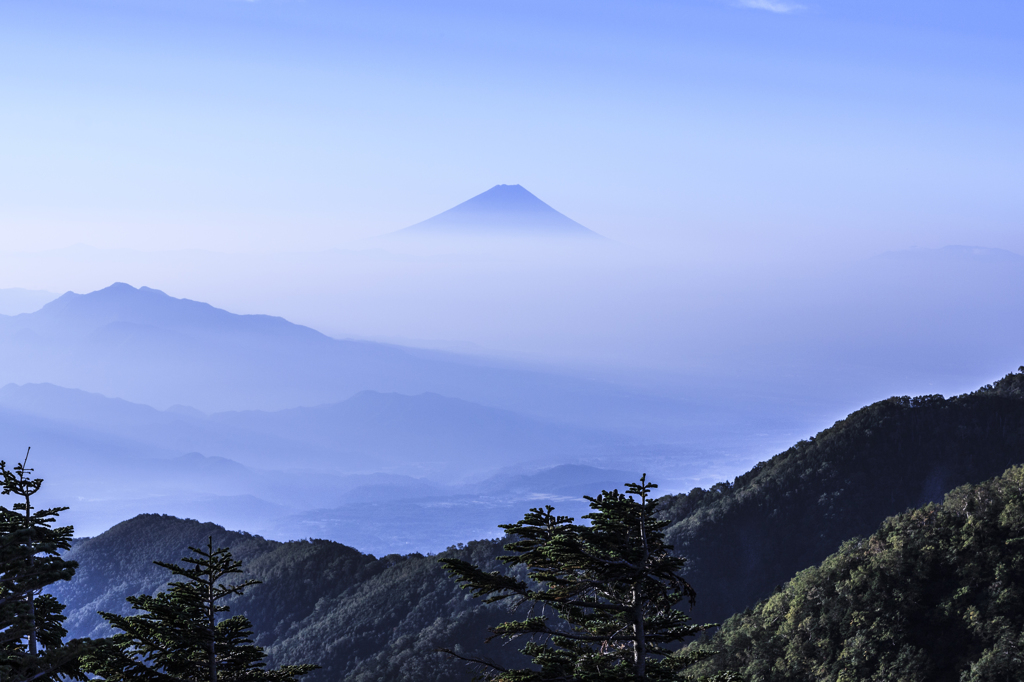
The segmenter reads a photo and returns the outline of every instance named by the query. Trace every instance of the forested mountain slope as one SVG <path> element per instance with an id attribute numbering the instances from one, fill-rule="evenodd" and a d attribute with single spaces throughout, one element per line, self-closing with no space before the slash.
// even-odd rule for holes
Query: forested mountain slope
<path id="1" fill-rule="evenodd" d="M 869 406 L 741 476 L 733 483 L 662 499 L 662 513 L 673 522 L 668 532 L 678 552 L 692 559 L 687 576 L 697 591 L 696 621 L 718 621 L 747 608 L 803 569 L 820 562 L 849 538 L 869 534 L 888 516 L 936 499 L 955 486 L 989 479 L 1024 459 L 1024 373 L 1013 374 L 972 394 L 955 397 L 894 398 Z M 212 533 L 215 543 L 230 545 L 252 576 L 265 581 L 240 600 L 235 608 L 248 614 L 275 663 L 315 662 L 325 666 L 309 682 L 343 680 L 433 681 L 470 679 L 469 671 L 432 653 L 439 646 L 479 647 L 487 625 L 502 618 L 497 607 L 482 607 L 445 577 L 434 557 L 414 555 L 373 558 L 336 543 L 322 541 L 278 543 L 196 522 L 149 515 L 126 522 L 97 537 L 77 542 L 71 555 L 82 564 L 76 579 L 54 591 L 68 606 L 73 636 L 97 635 L 95 610 L 123 610 L 125 595 L 158 590 L 167 576 L 149 561 L 177 559 Z M 472 562 L 493 567 L 500 542 L 475 542 L 456 551 Z M 509 657 L 513 647 L 494 645 L 488 656 Z"/>
<path id="2" fill-rule="evenodd" d="M 171 574 L 151 561 L 176 561 L 211 536 L 215 546 L 229 546 L 245 570 L 245 577 L 264 581 L 233 602 L 232 613 L 245 613 L 253 623 L 258 643 L 267 648 L 272 663 L 312 662 L 324 667 L 303 679 L 315 681 L 399 679 L 439 681 L 469 678 L 464 667 L 434 653 L 435 648 L 462 641 L 480 646 L 486 625 L 497 620 L 496 607 L 483 607 L 461 592 L 443 572 L 435 556 L 391 555 L 378 559 L 335 542 L 316 540 L 281 543 L 223 529 L 217 525 L 159 515 L 143 515 L 122 523 L 99 536 L 77 541 L 67 557 L 80 563 L 73 581 L 55 585 L 51 590 L 66 606 L 70 636 L 105 636 L 108 632 L 96 611 L 130 613 L 125 596 L 164 590 Z M 482 565 L 493 565 L 499 546 L 492 542 L 475 542 L 453 552 Z M 506 660 L 516 653 L 496 645 L 480 649 L 485 655 Z"/>
<path id="3" fill-rule="evenodd" d="M 898 680 L 902 682 L 973 682 L 1024 679 L 1024 467 L 1016 466 L 1002 476 L 977 485 L 965 485 L 949 493 L 941 505 L 933 504 L 886 519 L 870 538 L 850 540 L 820 565 L 800 572 L 783 589 L 746 612 L 730 618 L 712 640 L 719 654 L 700 665 L 702 672 L 734 670 L 753 682 L 839 682 L 843 680 Z"/>
<path id="4" fill-rule="evenodd" d="M 699 593 L 694 618 L 715 623 L 750 606 L 802 569 L 820 562 L 850 537 L 868 535 L 885 517 L 940 499 L 945 492 L 964 483 L 983 481 L 1024 460 L 1024 370 L 970 394 L 946 399 L 940 396 L 890 398 L 861 409 L 808 441 L 803 441 L 727 484 L 663 499 L 662 513 L 674 522 L 667 532 L 677 551 L 690 559 L 687 577 Z"/>

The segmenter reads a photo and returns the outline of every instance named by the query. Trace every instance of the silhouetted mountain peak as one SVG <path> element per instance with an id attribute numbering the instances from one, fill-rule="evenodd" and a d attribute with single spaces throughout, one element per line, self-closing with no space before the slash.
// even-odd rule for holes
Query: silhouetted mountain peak
<path id="1" fill-rule="evenodd" d="M 429 235 L 470 236 L 522 236 L 599 237 L 599 235 L 554 209 L 520 185 L 498 185 L 434 217 L 400 231 L 394 234 L 425 236 Z"/>
<path id="2" fill-rule="evenodd" d="M 183 313 L 200 314 L 207 316 L 219 314 L 230 315 L 224 311 L 219 311 L 208 304 L 184 299 L 176 299 L 159 290 L 146 287 L 136 288 L 121 281 L 102 289 L 85 294 L 68 292 L 46 305 L 31 317 L 41 320 L 85 323 L 97 326 L 117 321 L 151 324 L 170 315 L 179 316 Z"/>
<path id="3" fill-rule="evenodd" d="M 311 329 L 290 323 L 282 318 L 264 315 L 239 315 L 215 307 L 207 303 L 171 296 L 160 290 L 147 287 L 137 288 L 119 281 L 107 287 L 87 294 L 68 292 L 44 306 L 37 312 L 20 316 L 18 323 L 39 330 L 60 329 L 66 331 L 91 332 L 114 324 L 170 330 L 210 333 L 228 332 L 321 335 Z"/>

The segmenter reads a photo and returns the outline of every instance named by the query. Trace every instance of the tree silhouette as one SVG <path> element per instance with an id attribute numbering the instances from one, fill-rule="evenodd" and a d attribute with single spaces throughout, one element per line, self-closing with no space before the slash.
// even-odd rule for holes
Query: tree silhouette
<path id="1" fill-rule="evenodd" d="M 234 559 L 227 548 L 214 549 L 211 537 L 206 548 L 189 547 L 193 554 L 180 560 L 186 565 L 154 562 L 184 579 L 170 583 L 170 590 L 153 595 L 127 597 L 128 602 L 141 614 L 126 616 L 102 612 L 101 616 L 120 632 L 105 641 L 101 649 L 86 657 L 82 668 L 110 682 L 294 682 L 295 678 L 316 669 L 316 665 L 293 665 L 265 671 L 265 651 L 252 641 L 252 625 L 243 614 L 217 620 L 230 607 L 223 601 L 260 582 L 255 580 L 227 583 L 223 581 L 230 576 L 242 573 L 241 562 Z"/>
<path id="2" fill-rule="evenodd" d="M 7 682 L 30 682 L 63 678 L 86 679 L 78 665 L 78 658 L 90 647 L 87 640 L 79 640 L 63 643 L 65 635 L 63 607 L 53 596 L 43 593 L 44 588 L 58 581 L 71 579 L 77 566 L 75 562 L 62 560 L 60 552 L 70 549 L 73 527 L 53 527 L 59 513 L 69 508 L 63 507 L 36 509 L 31 500 L 41 487 L 44 480 L 30 477 L 34 470 L 27 467 L 29 448 L 24 461 L 9 469 L 5 461 L 0 461 L 1 494 L 20 500 L 10 507 L 0 506 L 0 680 Z"/>
<path id="3" fill-rule="evenodd" d="M 583 517 L 591 522 L 589 526 L 574 524 L 572 518 L 555 515 L 553 506 L 532 509 L 521 521 L 501 526 L 513 540 L 504 547 L 510 554 L 500 558 L 510 570 L 486 572 L 460 559 L 442 559 L 445 568 L 461 585 L 489 603 L 507 600 L 512 608 L 531 605 L 526 618 L 499 624 L 491 637 L 530 638 L 521 651 L 533 660 L 534 669 L 505 669 L 489 661 L 469 658 L 449 649 L 444 652 L 479 665 L 483 678 L 502 682 L 635 681 L 654 682 L 679 678 L 679 673 L 705 655 L 701 650 L 675 656 L 673 646 L 711 626 L 690 624 L 688 616 L 678 607 L 681 602 L 695 603 L 694 589 L 679 574 L 686 560 L 672 555 L 662 533 L 666 523 L 655 516 L 657 502 L 648 496 L 657 485 L 647 482 L 645 474 L 638 483 L 627 484 L 625 494 L 616 490 L 587 498 L 593 511 Z"/>

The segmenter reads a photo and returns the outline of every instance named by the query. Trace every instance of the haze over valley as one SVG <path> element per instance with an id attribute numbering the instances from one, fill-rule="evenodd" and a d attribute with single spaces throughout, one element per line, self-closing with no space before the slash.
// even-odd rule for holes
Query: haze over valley
<path id="1" fill-rule="evenodd" d="M 263 278 L 274 286 L 360 269 L 368 278 L 358 286 L 344 277 L 322 280 L 306 305 L 340 302 L 342 309 L 318 313 L 340 326 L 375 310 L 411 338 L 439 330 L 421 327 L 425 320 L 470 343 L 401 343 L 334 337 L 280 317 L 235 313 L 156 289 L 119 282 L 91 292 L 61 294 L 33 311 L 0 318 L 0 340 L 6 361 L 0 369 L 0 403 L 7 441 L 32 444 L 53 500 L 74 499 L 69 519 L 89 536 L 139 512 L 160 512 L 206 519 L 273 538 L 326 537 L 375 553 L 437 551 L 464 538 L 489 536 L 501 519 L 547 500 L 578 499 L 598 481 L 613 488 L 624 473 L 648 472 L 670 493 L 729 479 L 865 402 L 896 393 L 960 392 L 1012 365 L 1022 348 L 1024 305 L 1014 294 L 1024 285 L 1024 258 L 1005 250 L 965 247 L 883 253 L 824 273 L 814 265 L 757 282 L 769 262 L 712 272 L 695 257 L 645 253 L 603 238 L 556 211 L 520 185 L 500 185 L 433 218 L 346 252 L 293 255 L 289 275 Z M 204 273 L 235 266 L 234 289 L 256 281 L 261 258 L 173 252 L 130 260 L 152 280 L 187 272 L 193 288 Z M 125 255 L 88 251 L 74 257 L 99 272 L 117 272 L 129 263 Z M 10 305 L 44 301 L 45 291 L 9 290 Z M 543 351 L 509 331 L 514 327 L 545 334 Z M 519 347 L 489 348 L 481 335 L 503 332 Z M 66 254 L 43 253 L 31 267 L 50 270 Z"/>
<path id="2" fill-rule="evenodd" d="M 147 679 L 205 682 L 461 682 L 486 669 L 486 679 L 666 682 L 686 673 L 769 682 L 888 679 L 912 682 L 1024 679 L 1024 500 L 1024 5 L 1004 0 L 970 4 L 867 0 L 469 1 L 8 0 L 0 11 L 0 243 L 0 682 Z M 204 573 L 202 606 L 177 560 L 229 567 L 218 579 Z M 149 635 L 85 642 L 139 626 Z"/>

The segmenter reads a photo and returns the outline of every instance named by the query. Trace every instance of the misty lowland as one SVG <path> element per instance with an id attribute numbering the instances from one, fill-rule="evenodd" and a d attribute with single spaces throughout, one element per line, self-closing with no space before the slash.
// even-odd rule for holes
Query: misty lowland
<path id="1" fill-rule="evenodd" d="M 825 424 L 821 418 L 860 390 L 855 384 L 814 389 L 797 381 L 764 396 L 766 375 L 654 379 L 563 363 L 329 336 L 280 317 L 232 312 L 143 286 L 115 283 L 91 293 L 50 295 L 8 289 L 8 303 L 33 309 L 0 318 L 0 417 L 4 444 L 0 612 L 3 680 L 99 679 L 114 682 L 551 680 L 1004 680 L 1024 675 L 1024 366 L 963 394 L 884 397 Z M 366 247 L 373 258 L 440 259 L 452 270 L 486 259 L 509 266 L 533 251 L 572 256 L 578 269 L 612 270 L 622 258 L 611 241 L 561 214 L 519 185 L 499 185 L 429 220 L 383 236 Z M 947 248 L 929 253 L 890 254 L 839 276 L 863 282 L 906 275 L 909 260 L 930 277 L 981 272 L 1003 285 L 1024 273 L 1019 256 L 988 249 Z M 768 448 L 811 424 L 821 427 L 771 452 Z"/>

